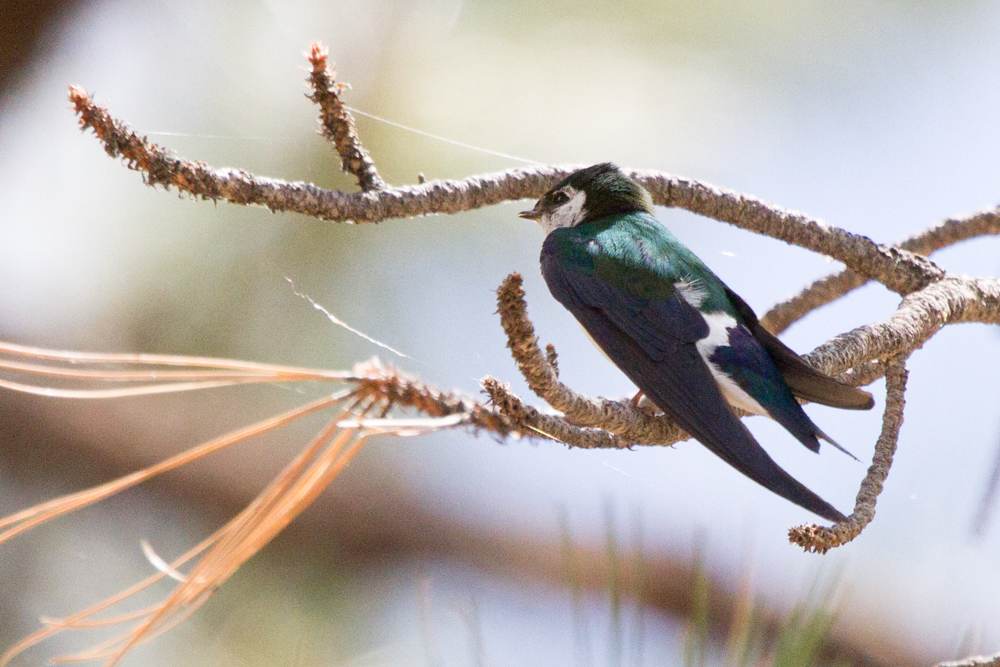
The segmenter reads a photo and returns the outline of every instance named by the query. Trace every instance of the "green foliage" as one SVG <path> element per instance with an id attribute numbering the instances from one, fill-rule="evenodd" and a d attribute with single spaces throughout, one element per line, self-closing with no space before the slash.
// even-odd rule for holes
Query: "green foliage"
<path id="1" fill-rule="evenodd" d="M 773 667 L 808 667 L 814 664 L 824 644 L 835 617 L 834 609 L 837 585 L 839 577 L 833 577 L 829 583 L 821 584 L 818 578 L 804 599 L 799 602 L 788 616 L 782 622 L 775 647 Z"/>
<path id="2" fill-rule="evenodd" d="M 683 667 L 707 667 L 712 664 L 727 667 L 812 667 L 823 664 L 847 667 L 851 663 L 844 659 L 834 663 L 819 661 L 834 619 L 840 576 L 818 577 L 791 611 L 776 623 L 770 618 L 764 603 L 754 597 L 749 575 L 745 576 L 732 611 L 728 636 L 720 646 L 712 635 L 710 612 L 710 583 L 701 544 L 694 550 L 690 609 L 683 637 Z M 606 662 L 597 662 L 612 667 L 624 665 L 626 654 L 630 659 L 628 664 L 642 665 L 642 633 L 643 591 L 646 577 L 641 548 L 641 525 L 637 520 L 631 554 L 625 553 L 617 531 L 613 505 L 605 506 L 606 583 L 609 608 L 609 629 L 607 640 Z M 580 571 L 579 554 L 574 542 L 565 510 L 561 509 L 558 516 L 562 541 L 565 582 L 572 595 L 577 667 L 591 667 L 593 659 L 584 606 L 584 585 Z M 631 634 L 626 626 L 630 619 L 633 625 Z"/>
<path id="3" fill-rule="evenodd" d="M 694 559 L 695 569 L 693 580 L 691 615 L 685 636 L 684 649 L 684 667 L 705 667 L 707 663 L 708 650 L 710 646 L 709 631 L 709 591 L 708 580 L 704 565 L 704 557 L 700 545 L 696 550 Z"/>

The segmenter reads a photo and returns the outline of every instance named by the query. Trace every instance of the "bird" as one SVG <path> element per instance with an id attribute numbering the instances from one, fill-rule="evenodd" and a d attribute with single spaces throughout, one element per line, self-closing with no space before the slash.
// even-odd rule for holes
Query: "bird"
<path id="1" fill-rule="evenodd" d="M 738 417 L 733 407 L 774 419 L 808 449 L 818 453 L 821 439 L 851 455 L 815 425 L 795 398 L 844 409 L 867 410 L 875 405 L 871 394 L 819 372 L 762 326 L 752 308 L 654 217 L 653 201 L 646 188 L 608 161 L 577 170 L 554 186 L 520 217 L 540 223 L 546 235 L 540 254 L 541 273 L 553 297 L 569 310 L 604 354 L 661 410 L 699 442 L 738 471 L 779 496 L 831 522 L 846 521 L 844 515 L 790 475 L 771 458 Z"/>

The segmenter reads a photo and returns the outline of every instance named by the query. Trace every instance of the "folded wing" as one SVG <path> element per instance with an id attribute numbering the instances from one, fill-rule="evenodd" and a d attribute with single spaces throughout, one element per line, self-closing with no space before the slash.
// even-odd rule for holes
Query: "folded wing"
<path id="1" fill-rule="evenodd" d="M 562 261 L 558 254 L 542 250 L 542 273 L 554 297 L 573 314 L 613 362 L 659 407 L 711 451 L 749 478 L 790 501 L 831 521 L 844 521 L 844 515 L 796 480 L 774 462 L 735 415 L 722 395 L 715 380 L 696 349 L 695 342 L 707 334 L 708 328 L 701 314 L 676 293 L 665 299 L 645 299 L 610 284 Z"/>

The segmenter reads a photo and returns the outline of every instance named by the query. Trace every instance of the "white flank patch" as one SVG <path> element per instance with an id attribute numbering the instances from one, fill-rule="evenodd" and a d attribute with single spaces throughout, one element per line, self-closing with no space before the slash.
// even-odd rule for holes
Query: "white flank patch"
<path id="1" fill-rule="evenodd" d="M 561 190 L 569 197 L 569 201 L 553 211 L 544 215 L 538 220 L 546 235 L 556 229 L 566 227 L 574 227 L 580 223 L 586 215 L 585 205 L 586 201 L 586 192 L 567 186 Z"/>
<path id="2" fill-rule="evenodd" d="M 751 413 L 769 416 L 766 410 L 753 398 L 741 388 L 715 364 L 710 361 L 711 354 L 720 346 L 727 346 L 729 342 L 728 329 L 736 326 L 737 322 L 733 317 L 724 312 L 702 314 L 709 327 L 709 335 L 696 342 L 696 348 L 709 368 L 723 395 L 730 404 Z"/>
<path id="3" fill-rule="evenodd" d="M 674 287 L 678 290 L 685 301 L 695 308 L 698 309 L 707 297 L 708 293 L 700 279 L 688 277 L 681 281 L 674 283 Z"/>

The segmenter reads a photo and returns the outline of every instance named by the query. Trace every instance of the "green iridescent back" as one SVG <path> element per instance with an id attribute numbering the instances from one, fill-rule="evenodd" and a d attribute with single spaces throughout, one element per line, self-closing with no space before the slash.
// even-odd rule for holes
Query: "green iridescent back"
<path id="1" fill-rule="evenodd" d="M 659 300 L 672 297 L 677 290 L 674 283 L 685 282 L 705 296 L 698 310 L 709 313 L 722 311 L 738 317 L 726 294 L 725 286 L 717 276 L 664 226 L 643 211 L 611 216 L 574 227 L 554 230 L 550 236 L 551 247 L 566 263 L 587 274 L 603 280 L 640 298 Z"/>

